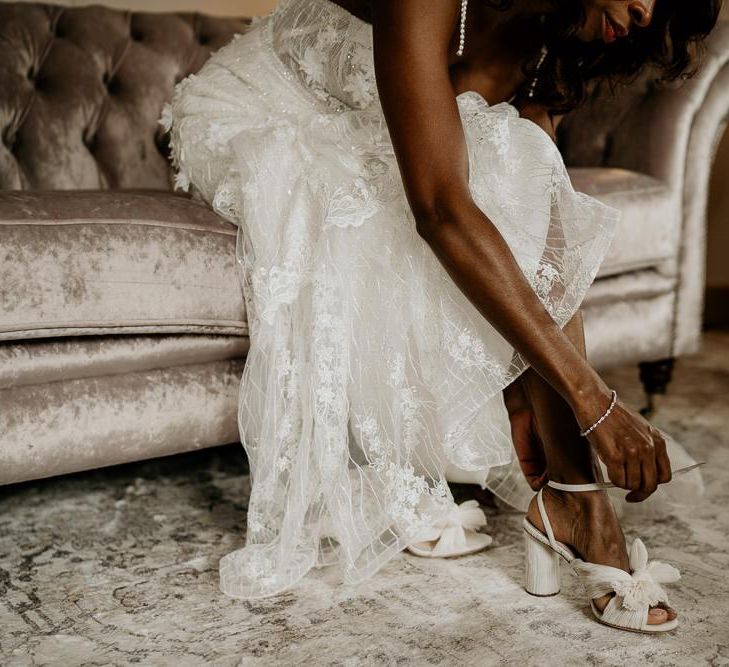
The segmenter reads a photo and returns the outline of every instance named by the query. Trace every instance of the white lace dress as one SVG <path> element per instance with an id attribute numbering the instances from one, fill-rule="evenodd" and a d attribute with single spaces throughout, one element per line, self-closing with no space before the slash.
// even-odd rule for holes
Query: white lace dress
<path id="1" fill-rule="evenodd" d="M 214 54 L 199 72 L 180 82 L 160 121 L 170 130 L 178 186 L 192 190 L 238 228 L 237 259 L 249 320 L 251 345 L 240 386 L 239 429 L 251 465 L 252 483 L 245 547 L 224 557 L 220 565 L 221 588 L 226 594 L 244 599 L 270 595 L 291 586 L 313 566 L 337 565 L 345 582 L 363 581 L 405 547 L 420 530 L 454 505 L 445 474 L 452 469 L 476 474 L 504 500 L 520 508 L 532 493 L 513 471 L 511 435 L 501 391 L 527 367 L 525 361 L 467 300 L 415 229 L 377 93 L 373 69 L 371 26 L 328 0 L 283 0 L 276 9 Z M 506 103 L 490 106 L 477 92 L 463 92 L 457 99 L 469 152 L 470 186 L 475 201 L 505 237 L 522 271 L 554 319 L 562 326 L 576 312 L 608 249 L 619 217 L 617 211 L 573 190 L 558 150 L 545 132 Z"/>

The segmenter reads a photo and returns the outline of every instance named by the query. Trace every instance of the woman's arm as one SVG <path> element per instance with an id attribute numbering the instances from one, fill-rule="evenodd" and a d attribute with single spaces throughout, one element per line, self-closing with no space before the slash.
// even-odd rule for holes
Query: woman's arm
<path id="1" fill-rule="evenodd" d="M 556 324 L 531 287 L 499 231 L 473 201 L 468 184 L 468 154 L 455 95 L 449 78 L 448 61 L 449 45 L 458 20 L 459 3 L 455 0 L 396 0 L 373 0 L 373 31 L 375 70 L 380 98 L 407 195 L 420 235 L 426 240 L 457 285 L 483 315 L 545 380 L 559 392 L 572 408 L 579 424 L 584 428 L 601 415 L 610 401 L 610 390 Z M 661 482 L 671 475 L 666 454 L 653 456 L 650 451 L 662 448 L 646 421 L 623 408 L 623 419 L 611 417 L 613 428 L 622 422 L 622 431 L 608 438 L 607 419 L 590 439 L 607 465 L 613 482 L 625 488 L 640 489 L 647 495 L 655 489 L 657 465 Z M 636 484 L 632 474 L 630 486 L 626 486 L 626 453 L 624 440 L 630 436 L 640 461 L 652 460 Z"/>

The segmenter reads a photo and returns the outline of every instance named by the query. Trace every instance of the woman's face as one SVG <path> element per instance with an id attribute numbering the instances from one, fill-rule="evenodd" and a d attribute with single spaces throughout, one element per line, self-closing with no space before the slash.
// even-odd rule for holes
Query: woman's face
<path id="1" fill-rule="evenodd" d="M 646 27 L 650 24 L 656 0 L 582 0 L 585 17 L 585 22 L 577 34 L 577 38 L 587 42 L 599 40 L 609 43 L 626 36 L 632 29 Z"/>

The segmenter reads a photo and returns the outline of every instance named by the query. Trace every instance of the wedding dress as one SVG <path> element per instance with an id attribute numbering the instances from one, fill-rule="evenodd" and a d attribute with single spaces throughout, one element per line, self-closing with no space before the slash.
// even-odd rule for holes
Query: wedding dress
<path id="1" fill-rule="evenodd" d="M 238 599 L 268 596 L 289 587 L 315 566 L 337 565 L 345 582 L 364 581 L 454 506 L 446 473 L 475 475 L 505 502 L 523 509 L 533 494 L 514 465 L 509 423 L 501 393 L 528 365 L 462 294 L 415 228 L 378 97 L 373 68 L 371 25 L 328 0 L 282 0 L 278 7 L 213 55 L 200 71 L 180 82 L 160 121 L 169 130 L 177 186 L 188 189 L 238 227 L 236 257 L 247 310 L 251 344 L 241 382 L 238 423 L 253 479 L 245 547 L 225 556 L 220 563 L 220 588 Z M 618 221 L 618 211 L 573 190 L 559 151 L 548 135 L 506 102 L 490 106 L 477 92 L 467 91 L 456 96 L 470 160 L 470 189 L 476 203 L 501 232 L 527 279 L 554 320 L 563 325 L 575 314 L 609 247 Z"/>

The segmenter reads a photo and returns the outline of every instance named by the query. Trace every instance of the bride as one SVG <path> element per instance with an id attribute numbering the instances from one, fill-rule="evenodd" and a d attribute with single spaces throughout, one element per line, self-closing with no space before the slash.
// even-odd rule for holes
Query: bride
<path id="1" fill-rule="evenodd" d="M 526 590 L 539 596 L 559 592 L 559 559 L 566 560 L 585 583 L 589 604 L 598 621 L 617 627 L 647 632 L 673 629 L 677 616 L 660 585 L 679 576 L 670 565 L 650 562 L 640 539 L 628 550 L 600 471 L 633 502 L 643 501 L 672 478 L 667 436 L 624 405 L 586 361 L 579 307 L 612 241 L 619 212 L 573 189 L 553 137 L 560 115 L 579 104 L 592 80 L 628 77 L 650 62 L 673 78 L 688 70 L 696 45 L 717 21 L 719 0 L 366 0 L 282 0 L 277 8 L 214 54 L 200 71 L 179 83 L 161 121 L 170 132 L 176 181 L 238 227 L 236 254 L 250 330 L 250 347 L 240 387 L 239 428 L 253 477 L 245 547 L 221 559 L 220 589 L 237 599 L 268 596 L 289 588 L 314 566 L 335 565 L 347 584 L 365 580 L 406 547 L 428 556 L 464 553 L 485 547 L 480 509 L 455 505 L 446 480 L 476 479 L 505 502 L 525 510 Z M 450 526 L 450 545 L 439 544 Z"/>

